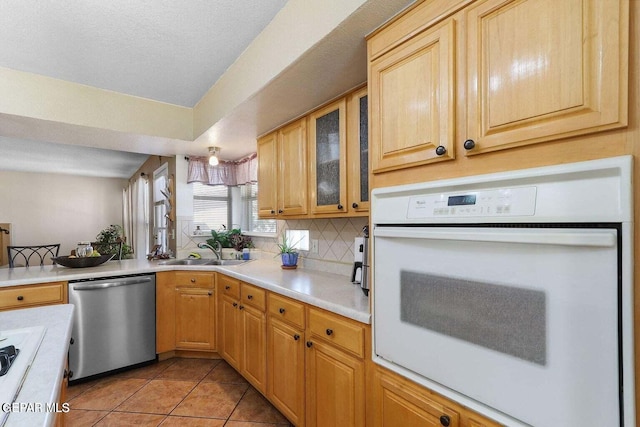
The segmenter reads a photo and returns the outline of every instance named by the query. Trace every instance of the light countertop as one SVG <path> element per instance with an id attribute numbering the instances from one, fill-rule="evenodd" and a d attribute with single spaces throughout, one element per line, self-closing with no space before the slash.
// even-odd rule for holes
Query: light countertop
<path id="1" fill-rule="evenodd" d="M 65 304 L 0 312 L 0 329 L 15 329 L 36 326 L 45 326 L 46 330 L 42 342 L 24 382 L 23 386 L 16 400 L 17 404 L 12 408 L 23 408 L 17 412 L 12 411 L 7 420 L 5 427 L 34 426 L 49 426 L 54 424 L 56 412 L 46 412 L 46 405 L 58 403 L 60 387 L 63 377 L 71 334 L 74 305 Z M 19 404 L 30 404 L 25 406 Z"/>
<path id="2" fill-rule="evenodd" d="M 60 266 L 50 266 L 8 269 L 0 269 L 0 287 L 73 280 L 177 270 L 218 271 L 254 285 L 327 310 L 364 323 L 370 324 L 369 299 L 365 296 L 359 286 L 352 284 L 347 276 L 307 269 L 283 270 L 276 260 L 261 259 L 234 266 L 198 266 L 162 265 L 160 261 L 133 260 L 111 261 L 96 267 L 72 269 Z"/>

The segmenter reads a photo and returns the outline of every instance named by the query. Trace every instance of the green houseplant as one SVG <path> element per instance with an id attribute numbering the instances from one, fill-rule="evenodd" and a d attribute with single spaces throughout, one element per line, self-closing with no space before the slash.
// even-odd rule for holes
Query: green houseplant
<path id="1" fill-rule="evenodd" d="M 94 249 L 103 255 L 116 255 L 116 260 L 119 255 L 122 259 L 129 258 L 132 253 L 132 248 L 126 244 L 126 240 L 124 236 L 124 231 L 121 225 L 111 225 L 103 230 L 96 236 L 96 240 L 94 243 L 93 241 Z M 122 242 L 122 252 L 120 255 L 120 245 Z"/>
<path id="2" fill-rule="evenodd" d="M 287 269 L 295 269 L 297 266 L 298 257 L 298 253 L 296 248 L 294 248 L 295 243 L 291 243 L 283 233 L 282 235 L 282 242 L 277 243 L 278 248 L 282 263 L 282 268 Z"/>

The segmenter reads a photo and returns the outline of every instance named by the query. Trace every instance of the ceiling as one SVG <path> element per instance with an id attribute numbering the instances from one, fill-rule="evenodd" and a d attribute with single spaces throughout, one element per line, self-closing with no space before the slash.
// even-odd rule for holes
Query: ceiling
<path id="1" fill-rule="evenodd" d="M 0 67 L 26 72 L 188 108 L 194 107 L 236 61 L 286 4 L 288 0 L 191 0 L 186 3 L 169 0 L 141 1 L 119 0 L 68 0 L 61 2 L 33 0 L 1 0 L 0 8 Z M 32 170 L 85 174 L 90 171 L 96 176 L 130 177 L 149 155 L 205 154 L 207 145 L 222 145 L 222 159 L 237 159 L 255 150 L 255 137 L 366 81 L 366 56 L 365 35 L 408 4 L 410 0 L 368 0 L 322 40 L 281 70 L 278 76 L 225 112 L 208 131 L 194 137 L 192 144 L 137 135 L 132 139 L 103 130 L 99 132 L 20 117 L 6 117 L 0 113 L 0 170 Z M 90 163 L 97 156 L 102 161 Z M 217 139 L 229 145 L 215 143 Z M 39 158 L 45 161 L 37 167 Z"/>

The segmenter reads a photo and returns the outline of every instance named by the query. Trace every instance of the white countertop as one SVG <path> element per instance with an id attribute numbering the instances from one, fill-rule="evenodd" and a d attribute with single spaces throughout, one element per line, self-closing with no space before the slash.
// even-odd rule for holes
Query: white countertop
<path id="1" fill-rule="evenodd" d="M 44 337 L 16 401 L 18 405 L 14 405 L 13 408 L 23 408 L 18 412 L 12 411 L 7 420 L 5 427 L 32 426 L 48 426 L 53 425 L 56 414 L 45 410 L 47 404 L 54 404 L 58 402 L 60 387 L 63 377 L 71 334 L 74 305 L 65 304 L 0 312 L 0 329 L 12 329 L 36 326 L 46 326 Z M 30 404 L 25 406 L 19 404 Z"/>
<path id="2" fill-rule="evenodd" d="M 181 270 L 218 271 L 246 282 L 364 323 L 370 324 L 369 299 L 364 295 L 360 287 L 351 283 L 349 277 L 307 269 L 283 270 L 277 261 L 261 259 L 234 266 L 197 266 L 163 265 L 158 261 L 134 260 L 110 261 L 97 267 L 83 268 L 68 268 L 60 266 L 50 266 L 8 269 L 0 269 L 0 288 L 10 286 L 113 276 Z"/>

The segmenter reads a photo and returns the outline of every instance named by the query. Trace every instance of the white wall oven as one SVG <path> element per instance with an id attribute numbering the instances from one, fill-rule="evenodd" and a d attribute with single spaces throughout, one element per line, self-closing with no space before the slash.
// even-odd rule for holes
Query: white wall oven
<path id="1" fill-rule="evenodd" d="M 374 361 L 508 426 L 635 426 L 633 361 L 632 234 L 632 158 L 627 156 L 593 161 L 379 189 L 372 193 L 373 307 Z"/>

